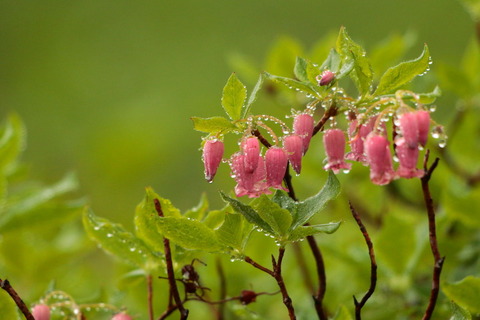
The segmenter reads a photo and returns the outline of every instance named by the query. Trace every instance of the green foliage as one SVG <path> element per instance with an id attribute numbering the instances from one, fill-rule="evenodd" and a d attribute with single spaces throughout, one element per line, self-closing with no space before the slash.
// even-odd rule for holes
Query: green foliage
<path id="1" fill-rule="evenodd" d="M 246 98 L 247 92 L 245 87 L 237 77 L 233 72 L 223 90 L 222 101 L 222 105 L 226 113 L 227 113 L 231 120 L 239 120 L 242 113 L 242 109 Z"/>
<path id="2" fill-rule="evenodd" d="M 480 313 L 480 307 L 478 303 L 478 298 L 480 295 L 480 278 L 471 276 L 467 276 L 467 277 L 458 282 L 454 283 L 445 283 L 442 290 L 447 296 L 450 299 L 463 308 L 471 312 L 476 314 Z"/>
<path id="3" fill-rule="evenodd" d="M 223 117 L 215 117 L 207 118 L 191 117 L 194 124 L 194 129 L 198 131 L 208 133 L 227 132 L 237 129 L 230 121 Z"/>
<path id="4" fill-rule="evenodd" d="M 451 304 L 452 314 L 452 318 L 451 316 L 450 320 L 471 320 L 472 318 L 470 312 L 460 307 L 456 304 L 452 302 Z"/>

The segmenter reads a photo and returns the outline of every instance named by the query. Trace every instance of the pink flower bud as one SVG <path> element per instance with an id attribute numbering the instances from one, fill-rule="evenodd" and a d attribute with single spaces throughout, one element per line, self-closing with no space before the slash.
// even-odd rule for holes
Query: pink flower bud
<path id="1" fill-rule="evenodd" d="M 205 177 L 208 182 L 212 181 L 216 173 L 223 156 L 224 150 L 224 146 L 223 142 L 215 139 L 211 140 L 206 140 L 203 150 L 203 156 L 202 156 L 204 164 L 205 170 Z"/>
<path id="2" fill-rule="evenodd" d="M 246 195 L 250 197 L 257 197 L 265 193 L 271 193 L 268 189 L 266 181 L 265 182 L 266 177 L 265 160 L 260 155 L 258 158 L 258 163 L 257 167 L 253 173 L 250 173 L 245 170 L 245 155 L 238 153 L 233 155 L 231 163 L 232 172 L 237 184 L 235 187 L 235 193 L 237 197 L 240 197 Z"/>
<path id="3" fill-rule="evenodd" d="M 292 167 L 297 174 L 300 174 L 301 170 L 301 164 L 303 149 L 303 145 L 302 138 L 297 135 L 290 135 L 285 137 L 283 141 L 284 149 L 286 152 L 290 163 Z"/>
<path id="4" fill-rule="evenodd" d="M 266 174 L 267 185 L 276 189 L 282 189 L 287 191 L 289 190 L 282 186 L 282 182 L 285 175 L 288 162 L 288 156 L 282 148 L 272 147 L 267 150 L 265 154 Z"/>
<path id="5" fill-rule="evenodd" d="M 348 133 L 349 133 L 350 143 L 351 152 L 346 154 L 346 159 L 354 161 L 359 161 L 366 165 L 366 157 L 364 151 L 364 141 L 366 137 L 373 129 L 373 124 L 367 123 L 369 124 L 363 124 L 357 129 L 358 120 L 354 120 L 350 122 Z"/>
<path id="6" fill-rule="evenodd" d="M 258 164 L 258 161 L 260 153 L 260 149 L 259 140 L 255 137 L 248 137 L 243 141 L 242 145 L 242 149 L 245 156 L 244 160 L 245 162 L 245 170 L 250 173 L 254 172 Z"/>
<path id="7" fill-rule="evenodd" d="M 50 307 L 44 304 L 38 304 L 34 306 L 32 310 L 32 314 L 35 320 L 49 320 L 50 318 Z"/>
<path id="8" fill-rule="evenodd" d="M 320 86 L 324 86 L 329 84 L 333 81 L 335 77 L 335 73 L 329 70 L 325 70 L 321 75 L 316 78 Z"/>
<path id="9" fill-rule="evenodd" d="M 132 317 L 131 317 L 127 314 L 123 312 L 121 313 L 119 313 L 113 316 L 111 320 L 132 320 Z"/>
<path id="10" fill-rule="evenodd" d="M 296 116 L 293 123 L 293 133 L 301 137 L 303 145 L 303 155 L 307 152 L 314 128 L 314 119 L 310 114 L 304 113 Z"/>
<path id="11" fill-rule="evenodd" d="M 401 115 L 399 119 L 399 125 L 401 134 L 407 144 L 411 148 L 417 148 L 419 141 L 419 134 L 417 118 L 416 114 L 412 112 L 408 112 Z"/>
<path id="12" fill-rule="evenodd" d="M 418 159 L 419 153 L 418 147 L 410 148 L 403 138 L 400 138 L 396 143 L 396 149 L 395 149 L 399 162 L 399 167 L 396 172 L 399 177 L 406 178 L 422 177 L 424 175 L 424 171 L 416 168 L 417 163 Z"/>
<path id="13" fill-rule="evenodd" d="M 338 173 L 342 169 L 348 170 L 351 168 L 351 164 L 344 162 L 346 140 L 345 142 L 345 135 L 343 131 L 339 129 L 330 129 L 325 131 L 323 138 L 323 140 L 328 162 L 324 167 L 325 171 L 331 169 L 334 173 Z"/>
<path id="14" fill-rule="evenodd" d="M 420 144 L 420 145 L 425 146 L 427 142 L 429 134 L 430 118 L 430 114 L 428 111 L 420 110 L 416 112 L 416 116 L 418 125 L 418 140 Z"/>
<path id="15" fill-rule="evenodd" d="M 372 131 L 367 137 L 364 144 L 367 161 L 370 167 L 370 178 L 373 183 L 379 185 L 383 185 L 387 184 L 394 179 L 395 175 L 393 169 L 392 158 L 389 147 L 389 141 L 384 136 L 376 134 Z"/>

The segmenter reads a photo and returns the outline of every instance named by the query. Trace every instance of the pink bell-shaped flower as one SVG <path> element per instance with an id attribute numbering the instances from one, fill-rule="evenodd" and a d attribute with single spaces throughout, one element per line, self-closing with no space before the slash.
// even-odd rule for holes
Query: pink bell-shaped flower
<path id="1" fill-rule="evenodd" d="M 426 145 L 428 138 L 429 134 L 430 120 L 430 113 L 424 110 L 420 110 L 416 112 L 416 116 L 418 127 L 418 141 L 420 145 L 424 147 Z"/>
<path id="2" fill-rule="evenodd" d="M 288 162 L 288 157 L 285 151 L 281 148 L 275 147 L 271 147 L 266 151 L 265 155 L 266 175 L 266 179 L 268 187 L 272 187 L 276 189 L 288 190 L 282 186 L 282 182 L 285 175 Z"/>
<path id="3" fill-rule="evenodd" d="M 258 164 L 258 161 L 260 153 L 260 148 L 259 141 L 257 137 L 252 136 L 245 139 L 242 144 L 242 149 L 243 153 L 245 156 L 244 160 L 245 162 L 245 170 L 250 173 L 254 172 Z"/>
<path id="4" fill-rule="evenodd" d="M 364 144 L 367 161 L 370 167 L 370 178 L 373 183 L 379 185 L 384 185 L 389 183 L 396 177 L 393 168 L 392 157 L 390 152 L 389 143 L 386 137 L 371 132 L 367 137 Z"/>
<path id="5" fill-rule="evenodd" d="M 399 167 L 396 172 L 398 177 L 405 178 L 410 178 L 421 177 L 424 175 L 424 171 L 416 168 L 417 163 L 419 154 L 419 150 L 418 147 L 410 148 L 403 138 L 401 138 L 395 143 L 396 145 L 395 151 L 399 161 Z"/>
<path id="6" fill-rule="evenodd" d="M 128 313 L 123 312 L 121 313 L 119 313 L 113 316 L 111 320 L 132 320 L 132 317 L 127 314 Z"/>
<path id="7" fill-rule="evenodd" d="M 399 118 L 399 123 L 400 131 L 405 143 L 411 148 L 417 148 L 419 141 L 419 133 L 418 126 L 417 117 L 416 113 L 412 112 L 408 112 L 403 114 Z"/>
<path id="8" fill-rule="evenodd" d="M 222 141 L 214 139 L 210 140 L 207 140 L 204 145 L 202 158 L 204 163 L 205 173 L 205 177 L 208 182 L 212 182 L 213 179 L 221 162 L 223 156 L 224 150 L 224 145 Z"/>
<path id="9" fill-rule="evenodd" d="M 271 193 L 268 189 L 266 181 L 266 177 L 265 160 L 260 155 L 258 158 L 258 163 L 257 167 L 254 172 L 250 173 L 245 170 L 245 155 L 238 153 L 232 156 L 231 164 L 233 175 L 237 183 L 235 187 L 235 193 L 237 197 L 240 197 L 246 195 L 250 197 L 257 197 L 262 194 Z"/>
<path id="10" fill-rule="evenodd" d="M 306 113 L 302 113 L 295 116 L 293 123 L 293 133 L 301 137 L 303 146 L 303 152 L 302 150 L 303 156 L 307 152 L 314 128 L 314 120 L 311 115 Z"/>
<path id="11" fill-rule="evenodd" d="M 354 120 L 350 122 L 348 133 L 349 133 L 350 145 L 351 152 L 347 153 L 345 157 L 347 160 L 358 161 L 367 166 L 366 159 L 364 149 L 364 141 L 367 135 L 371 132 L 373 128 L 373 123 L 371 126 L 369 123 L 363 124 L 357 129 L 358 121 Z"/>
<path id="12" fill-rule="evenodd" d="M 301 165 L 303 150 L 303 145 L 302 138 L 299 136 L 294 134 L 284 137 L 283 141 L 284 149 L 287 153 L 288 159 L 294 170 L 299 175 L 301 171 Z"/>
<path id="13" fill-rule="evenodd" d="M 325 170 L 331 170 L 335 173 L 337 173 L 342 169 L 346 170 L 350 170 L 351 164 L 344 162 L 346 140 L 345 142 L 345 135 L 343 131 L 339 129 L 330 129 L 325 131 L 323 139 L 325 150 L 327 157 L 327 165 L 323 166 Z"/>
<path id="14" fill-rule="evenodd" d="M 48 306 L 44 304 L 38 304 L 34 306 L 32 310 L 32 314 L 35 320 L 49 320 L 51 315 L 49 306 Z"/>

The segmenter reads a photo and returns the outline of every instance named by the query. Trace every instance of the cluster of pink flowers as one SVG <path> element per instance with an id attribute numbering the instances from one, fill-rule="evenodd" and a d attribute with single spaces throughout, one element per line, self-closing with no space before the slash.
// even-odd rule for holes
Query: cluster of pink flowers
<path id="1" fill-rule="evenodd" d="M 387 184 L 396 178 L 407 178 L 420 177 L 424 174 L 423 170 L 416 168 L 419 155 L 419 148 L 425 146 L 428 137 L 430 121 L 429 111 L 420 110 L 399 115 L 395 121 L 397 125 L 394 150 L 399 162 L 397 170 L 393 169 L 393 160 L 389 141 L 386 136 L 386 125 L 375 116 L 362 123 L 355 119 L 349 122 L 348 137 L 351 152 L 345 153 L 347 143 L 346 134 L 341 129 L 335 128 L 324 130 L 323 141 L 327 157 L 324 169 L 331 170 L 335 173 L 351 170 L 351 163 L 344 162 L 347 160 L 360 162 L 370 167 L 370 177 L 373 183 L 380 185 Z M 258 138 L 252 135 L 244 136 L 240 143 L 240 150 L 232 156 L 229 161 L 233 176 L 236 181 L 235 193 L 238 197 L 246 195 L 253 197 L 271 193 L 271 188 L 289 191 L 282 184 L 289 163 L 297 175 L 301 172 L 302 158 L 308 150 L 314 129 L 314 120 L 311 114 L 301 113 L 294 117 L 292 133 L 288 134 L 282 138 L 283 146 L 271 146 L 262 157 L 260 142 Z M 205 142 L 203 150 L 203 157 L 206 179 L 211 183 L 223 158 L 224 150 L 223 142 L 217 139 L 210 139 Z"/>

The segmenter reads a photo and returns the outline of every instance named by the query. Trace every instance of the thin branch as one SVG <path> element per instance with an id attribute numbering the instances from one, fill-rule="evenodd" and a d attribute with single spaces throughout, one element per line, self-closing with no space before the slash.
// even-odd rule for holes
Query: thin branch
<path id="1" fill-rule="evenodd" d="M 356 320 L 361 320 L 361 310 L 367 301 L 371 296 L 375 290 L 377 279 L 377 267 L 373 245 L 367 230 L 362 221 L 358 213 L 354 208 L 351 202 L 349 202 L 350 209 L 355 220 L 361 231 L 366 242 L 368 248 L 371 265 L 370 280 L 370 286 L 368 290 L 360 301 L 359 303 L 354 295 L 353 297 L 355 306 L 355 316 Z"/>
<path id="2" fill-rule="evenodd" d="M 422 320 L 429 320 L 432 316 L 437 300 L 440 287 L 440 275 L 445 257 L 441 257 L 438 247 L 436 232 L 435 212 L 429 186 L 429 181 L 433 172 L 437 166 L 440 158 L 435 159 L 432 165 L 428 168 L 429 149 L 427 151 L 424 160 L 424 166 L 425 174 L 421 179 L 421 184 L 428 216 L 429 233 L 429 237 L 431 249 L 434 259 L 434 264 L 432 280 L 432 286 L 428 305 L 423 317 Z"/>
<path id="3" fill-rule="evenodd" d="M 327 284 L 326 280 L 325 267 L 323 257 L 319 247 L 318 246 L 314 237 L 312 236 L 307 236 L 307 241 L 309 245 L 315 260 L 316 264 L 316 270 L 318 278 L 319 284 L 318 290 L 317 290 L 316 294 L 312 297 L 314 301 L 315 308 L 318 316 L 320 320 L 325 320 L 329 319 L 323 306 L 323 301 L 326 290 Z"/>
<path id="4" fill-rule="evenodd" d="M 316 135 L 319 131 L 322 131 L 324 126 L 328 120 L 332 117 L 336 116 L 338 111 L 338 108 L 335 102 L 333 102 L 331 106 L 327 109 L 322 117 L 319 122 L 315 125 L 312 136 Z"/>
<path id="5" fill-rule="evenodd" d="M 219 279 L 220 285 L 219 283 L 220 291 L 220 301 L 222 301 L 226 300 L 227 292 L 226 283 L 226 279 L 225 274 L 221 261 L 219 257 L 217 257 L 216 260 L 216 268 Z M 224 318 L 224 312 L 225 306 L 222 302 L 218 308 L 217 319 L 218 320 L 223 320 Z"/>
<path id="6" fill-rule="evenodd" d="M 180 313 L 180 319 L 183 320 L 187 319 L 189 311 L 183 305 L 183 303 L 180 297 L 176 283 L 174 272 L 172 259 L 170 246 L 169 241 L 166 237 L 163 238 L 164 246 L 164 251 L 166 263 L 168 279 L 169 283 L 170 293 Z M 158 199 L 154 199 L 155 208 L 159 216 L 164 217 L 161 205 Z M 171 304 L 169 304 L 168 309 L 171 309 Z M 163 314 L 160 319 L 164 319 Z"/>
<path id="7" fill-rule="evenodd" d="M 153 290 L 152 275 L 150 274 L 148 275 L 147 276 L 147 297 L 148 305 L 149 319 L 152 320 L 154 319 L 153 302 Z"/>
<path id="8" fill-rule="evenodd" d="M 0 287 L 7 292 L 14 301 L 18 307 L 25 317 L 26 320 L 35 320 L 29 309 L 23 301 L 18 294 L 10 284 L 10 283 L 7 279 L 3 280 L 0 279 Z"/>

